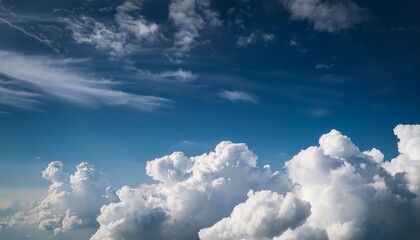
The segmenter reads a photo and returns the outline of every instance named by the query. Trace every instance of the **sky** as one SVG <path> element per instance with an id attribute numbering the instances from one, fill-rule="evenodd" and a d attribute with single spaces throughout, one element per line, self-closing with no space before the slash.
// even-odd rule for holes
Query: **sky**
<path id="1" fill-rule="evenodd" d="M 99 198 L 88 213 L 77 206 L 68 207 L 91 222 L 68 227 L 45 227 L 64 239 L 69 236 L 57 234 L 70 229 L 84 238 L 100 239 L 105 236 L 113 239 L 162 238 L 176 236 L 181 239 L 217 239 L 217 231 L 228 231 L 230 222 L 244 217 L 235 215 L 234 206 L 246 209 L 270 194 L 272 201 L 301 206 L 292 219 L 278 219 L 289 224 L 274 227 L 281 232 L 229 235 L 228 239 L 242 238 L 273 239 L 292 229 L 325 229 L 311 224 L 319 219 L 313 214 L 318 206 L 311 197 L 289 187 L 272 187 L 273 181 L 305 186 L 306 180 L 294 172 L 302 149 L 319 145 L 325 156 L 348 158 L 345 166 L 355 164 L 352 159 L 370 159 L 371 152 L 362 152 L 375 148 L 385 156 L 373 166 L 380 176 L 396 177 L 405 164 L 390 163 L 402 159 L 418 160 L 418 128 L 400 124 L 419 124 L 420 71 L 417 66 L 420 61 L 420 4 L 414 0 L 391 1 L 321 0 L 101 0 L 37 0 L 0 0 L 0 215 L 18 222 L 9 212 L 22 208 L 22 215 L 31 216 L 37 211 L 25 206 L 32 201 L 53 201 L 52 190 L 65 191 L 57 185 L 77 189 L 77 173 L 105 177 L 106 181 L 96 184 L 92 199 Z M 216 146 L 226 149 L 228 157 L 238 151 L 254 159 L 250 151 L 259 158 L 255 162 L 245 158 L 247 168 L 241 174 L 256 171 L 268 178 L 257 183 L 250 182 L 247 188 L 237 192 L 232 201 L 213 216 L 205 211 L 206 221 L 188 220 L 187 213 L 161 202 L 162 212 L 153 212 L 153 201 L 132 203 L 124 200 L 126 195 L 152 191 L 138 185 L 153 186 L 160 182 L 162 191 L 171 196 L 174 182 L 181 184 L 184 178 L 167 179 L 159 174 L 168 163 L 160 159 L 179 159 L 172 152 L 182 151 L 193 163 L 174 164 L 173 176 L 199 163 L 203 153 L 219 155 Z M 168 226 L 157 235 L 151 231 L 133 232 L 129 229 L 113 229 L 107 220 L 119 217 L 103 211 L 96 221 L 101 205 L 107 205 L 110 211 L 115 202 L 127 206 L 139 204 L 149 207 L 137 211 L 165 220 L 167 215 L 191 223 L 191 229 L 184 225 L 185 235 L 175 231 L 178 226 Z M 22 239 L 22 234 L 40 240 L 51 234 L 36 230 L 38 222 L 32 218 L 33 229 L 17 232 L 0 224 L 0 234 L 11 239 Z M 332 129 L 339 131 L 335 148 L 351 149 L 352 155 L 337 154 L 321 141 L 323 134 L 336 134 Z M 319 236 L 334 239 L 343 239 L 336 222 L 332 222 Z M 416 193 L 416 177 L 408 177 L 409 191 Z M 105 191 L 109 185 L 120 193 L 95 194 L 98 189 Z M 60 169 L 60 177 L 46 174 L 48 169 Z M 287 175 L 285 181 L 273 177 L 276 170 Z M 271 165 L 273 176 L 265 172 L 265 165 Z M 221 176 L 227 179 L 232 172 L 222 170 Z M 230 219 L 216 225 L 216 221 L 231 215 Z M 342 228 L 349 228 L 342 218 L 338 218 Z M 397 231 L 384 233 L 390 236 L 399 236 Z M 287 235 L 292 239 L 305 231 Z M 407 130 L 398 130 L 398 126 L 406 126 Z M 366 184 L 373 184 L 371 175 Z M 407 151 L 402 145 L 412 146 Z"/>

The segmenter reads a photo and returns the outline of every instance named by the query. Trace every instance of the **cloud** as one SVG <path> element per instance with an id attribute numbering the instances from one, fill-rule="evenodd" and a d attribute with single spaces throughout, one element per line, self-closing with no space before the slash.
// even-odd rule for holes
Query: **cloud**
<path id="1" fill-rule="evenodd" d="M 220 142 L 213 152 L 194 157 L 187 157 L 181 151 L 147 162 L 146 173 L 159 183 L 148 185 L 142 185 L 137 188 L 122 187 L 117 193 L 121 201 L 102 208 L 98 220 L 102 226 L 91 239 L 196 239 L 201 228 L 208 227 L 224 217 L 228 216 L 234 207 L 245 200 L 250 189 L 257 191 L 268 189 L 281 193 L 288 192 L 288 182 L 280 172 L 271 172 L 270 167 L 259 168 L 256 164 L 257 157 L 249 150 L 245 144 L 236 144 L 229 142 Z"/>
<path id="2" fill-rule="evenodd" d="M 176 58 L 181 58 L 187 55 L 193 46 L 197 44 L 197 41 L 200 37 L 200 32 L 207 27 L 217 27 L 222 25 L 222 21 L 218 12 L 211 8 L 211 0 L 172 0 L 169 7 L 169 17 L 175 26 L 176 28 L 175 38 L 173 47 L 168 50 L 169 54 Z"/>
<path id="3" fill-rule="evenodd" d="M 399 156 L 389 161 L 383 161 L 383 156 L 378 149 L 362 152 L 349 138 L 335 129 L 322 135 L 319 140 L 319 145 L 302 150 L 285 164 L 285 172 L 272 172 L 269 166 L 258 167 L 257 157 L 244 143 L 220 142 L 214 151 L 193 157 L 177 152 L 147 162 L 146 172 L 156 183 L 144 184 L 134 188 L 125 186 L 118 190 L 114 195 L 103 175 L 86 163 L 79 164 L 74 175 L 70 175 L 62 171 L 62 163 L 52 162 L 43 173 L 43 177 L 52 182 L 48 196 L 32 209 L 1 219 L 0 226 L 14 226 L 25 223 L 38 224 L 40 228 L 59 232 L 99 224 L 99 228 L 91 239 L 269 239 L 277 240 L 296 239 L 417 239 L 420 227 L 420 165 L 419 161 L 420 135 L 420 125 L 399 125 L 393 130 L 399 139 Z"/>
<path id="4" fill-rule="evenodd" d="M 94 45 L 97 49 L 110 51 L 110 54 L 115 57 L 127 55 L 137 50 L 143 45 L 157 42 L 159 30 L 159 25 L 153 22 L 147 21 L 140 13 L 142 9 L 142 1 L 138 1 L 135 3 L 131 1 L 125 1 L 124 3 L 116 8 L 115 21 L 116 24 L 109 24 L 107 25 L 98 21 L 91 17 L 83 15 L 60 19 L 62 20 L 72 32 L 74 40 L 78 43 L 84 43 Z"/>
<path id="5" fill-rule="evenodd" d="M 257 103 L 257 98 L 254 96 L 248 93 L 237 91 L 232 91 L 224 90 L 223 92 L 219 93 L 219 96 L 222 98 L 229 100 L 233 102 L 244 102 Z"/>
<path id="6" fill-rule="evenodd" d="M 210 228 L 201 229 L 199 233 L 199 237 L 204 240 L 209 239 L 268 239 L 280 235 L 288 229 L 293 229 L 303 224 L 306 219 L 310 214 L 310 204 L 295 197 L 293 193 L 289 193 L 285 196 L 280 195 L 275 192 L 267 191 L 262 191 L 254 193 L 252 190 L 248 194 L 248 199 L 243 203 L 237 205 L 232 212 L 230 217 L 222 219 Z"/>
<path id="7" fill-rule="evenodd" d="M 416 231 L 411 221 L 418 221 L 418 217 L 409 212 L 416 195 L 409 191 L 406 181 L 402 178 L 403 172 L 393 175 L 384 169 L 382 165 L 372 157 L 361 153 L 349 138 L 334 130 L 322 136 L 319 141 L 320 145 L 303 150 L 286 163 L 286 168 L 290 179 L 298 187 L 295 191 L 296 196 L 310 203 L 312 213 L 308 218 L 305 224 L 295 230 L 289 230 L 278 239 L 302 239 L 315 233 L 323 239 L 344 239 L 392 239 L 403 236 L 409 239 L 413 237 Z"/>
<path id="8" fill-rule="evenodd" d="M 336 32 L 353 27 L 357 23 L 363 20 L 364 9 L 362 8 L 354 2 L 349 0 L 344 0 L 332 2 L 321 0 L 279 0 L 287 10 L 291 12 L 291 19 L 296 20 L 307 20 L 313 24 L 313 28 L 317 31 Z"/>
<path id="9" fill-rule="evenodd" d="M 315 67 L 315 69 L 329 69 L 335 66 L 335 64 L 328 64 L 330 65 L 326 64 L 317 64 Z"/>
<path id="10" fill-rule="evenodd" d="M 35 34 L 30 32 L 22 27 L 21 27 L 2 17 L 0 17 L 0 21 L 15 29 L 19 31 L 27 36 L 32 38 L 39 42 L 40 42 L 46 45 L 56 52 L 59 52 L 57 48 L 52 45 L 51 40 L 47 39 L 44 35 L 39 36 Z M 14 16 L 16 16 L 15 14 Z"/>
<path id="11" fill-rule="evenodd" d="M 176 70 L 178 71 L 167 71 L 157 74 L 160 76 L 164 78 L 174 78 L 182 82 L 190 82 L 195 80 L 196 78 L 196 77 L 193 73 L 189 71 L 185 71 L 181 69 Z"/>
<path id="12" fill-rule="evenodd" d="M 50 163 L 46 169 L 42 172 L 42 177 L 47 180 L 51 181 L 47 197 L 37 204 L 26 210 L 22 210 L 11 216 L 1 221 L 7 227 L 37 226 L 41 230 L 51 231 L 55 234 L 81 228 L 92 227 L 98 226 L 96 220 L 101 206 L 116 200 L 115 194 L 111 188 L 106 177 L 101 173 L 95 170 L 93 166 L 87 163 L 82 163 L 78 165 L 74 174 L 70 175 L 63 171 L 63 164 L 58 161 Z"/>
<path id="13" fill-rule="evenodd" d="M 23 55 L 18 53 L 12 52 L 0 51 L 0 73 L 11 80 L 7 86 L 5 81 L 0 78 L 0 91 L 7 93 L 0 99 L 1 103 L 14 107 L 27 108 L 33 108 L 40 101 L 37 97 L 40 95 L 50 97 L 55 97 L 61 100 L 81 105 L 93 105 L 100 104 L 114 106 L 127 106 L 142 110 L 152 110 L 170 103 L 168 99 L 152 96 L 146 96 L 128 93 L 114 89 L 116 85 L 112 80 L 94 78 L 71 66 L 81 60 L 57 58 L 42 56 Z"/>
<path id="14" fill-rule="evenodd" d="M 275 35 L 273 34 L 271 34 L 263 33 L 259 31 L 256 31 L 247 36 L 237 36 L 237 39 L 236 44 L 241 47 L 245 47 L 251 44 L 257 43 L 260 39 L 265 43 L 274 43 L 275 39 Z"/>
<path id="15" fill-rule="evenodd" d="M 258 36 L 256 32 L 252 33 L 248 36 L 238 36 L 237 39 L 236 44 L 239 46 L 244 47 L 250 44 L 256 43 L 258 39 Z"/>

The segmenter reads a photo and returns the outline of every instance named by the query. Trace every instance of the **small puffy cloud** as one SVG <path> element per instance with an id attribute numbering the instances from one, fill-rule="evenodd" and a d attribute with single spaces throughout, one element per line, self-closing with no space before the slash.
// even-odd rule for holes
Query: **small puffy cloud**
<path id="1" fill-rule="evenodd" d="M 51 181 L 47 197 L 40 202 L 9 217 L 2 219 L 3 224 L 8 227 L 35 226 L 42 230 L 52 231 L 55 234 L 75 229 L 99 226 L 95 219 L 99 214 L 100 207 L 116 200 L 116 196 L 107 179 L 103 174 L 95 170 L 93 166 L 87 163 L 78 164 L 75 173 L 71 175 L 63 171 L 63 164 L 58 161 L 50 163 L 46 169 L 42 172 L 42 177 L 47 180 Z"/>
<path id="2" fill-rule="evenodd" d="M 266 33 L 262 34 L 262 37 L 263 41 L 267 43 L 271 43 L 275 41 L 276 37 L 274 34 L 269 34 Z"/>
<path id="3" fill-rule="evenodd" d="M 237 36 L 237 39 L 236 44 L 241 47 L 245 47 L 252 44 L 257 43 L 257 42 L 262 40 L 266 44 L 275 42 L 275 35 L 273 34 L 263 33 L 259 31 L 254 31 L 256 32 L 252 32 L 250 35 L 246 36 Z"/>
<path id="4" fill-rule="evenodd" d="M 256 43 L 258 39 L 258 35 L 254 32 L 255 33 L 252 33 L 248 36 L 238 36 L 237 39 L 236 44 L 239 46 L 244 47 L 250 44 Z"/>
<path id="5" fill-rule="evenodd" d="M 276 236 L 280 235 L 288 229 L 293 229 L 301 225 L 307 218 L 310 214 L 310 204 L 295 197 L 293 193 L 289 193 L 285 196 L 280 195 L 275 192 L 267 191 L 262 191 L 254 193 L 252 190 L 248 194 L 248 199 L 243 203 L 237 205 L 232 212 L 231 216 L 221 220 L 211 227 L 200 230 L 199 237 L 204 240 L 209 239 L 271 239 Z"/>
<path id="6" fill-rule="evenodd" d="M 248 93 L 239 91 L 232 91 L 224 90 L 223 92 L 219 93 L 219 97 L 226 99 L 233 102 L 242 102 L 257 103 L 257 98 L 254 96 Z"/>
<path id="7" fill-rule="evenodd" d="M 330 1 L 320 0 L 279 0 L 287 10 L 291 12 L 291 19 L 298 20 L 308 20 L 313 24 L 313 28 L 317 31 L 338 32 L 338 31 L 353 27 L 357 23 L 362 21 L 364 9 L 351 0 Z"/>

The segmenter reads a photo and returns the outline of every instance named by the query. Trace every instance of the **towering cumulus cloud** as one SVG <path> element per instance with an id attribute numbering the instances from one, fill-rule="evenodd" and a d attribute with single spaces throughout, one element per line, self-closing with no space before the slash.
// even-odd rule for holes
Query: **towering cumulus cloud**
<path id="1" fill-rule="evenodd" d="M 214 151 L 190 158 L 180 151 L 148 162 L 146 168 L 147 173 L 157 183 L 141 185 L 137 188 L 123 187 L 114 194 L 104 176 L 87 163 L 80 164 L 73 175 L 64 174 L 61 162 L 52 162 L 43 173 L 43 177 L 52 182 L 48 195 L 40 204 L 29 210 L 20 212 L 11 217 L 1 219 L 2 225 L 15 226 L 29 223 L 39 225 L 39 228 L 58 232 L 95 225 L 100 226 L 91 240 L 108 239 L 204 239 L 271 239 L 276 240 L 307 239 L 418 239 L 420 231 L 420 125 L 400 125 L 393 129 L 398 138 L 399 156 L 389 161 L 384 160 L 383 154 L 377 149 L 362 152 L 348 137 L 335 130 L 321 136 L 318 145 L 303 150 L 285 163 L 285 173 L 271 171 L 269 166 L 258 167 L 257 156 L 244 145 L 225 141 L 217 145 Z"/>
<path id="2" fill-rule="evenodd" d="M 50 163 L 46 169 L 42 172 L 42 177 L 52 182 L 49 188 L 47 197 L 31 209 L 22 211 L 6 219 L 8 226 L 14 226 L 37 225 L 39 229 L 51 231 L 57 233 L 78 228 L 91 227 L 97 226 L 96 218 L 102 205 L 108 204 L 115 199 L 115 194 L 110 187 L 108 181 L 104 175 L 96 170 L 89 163 L 82 163 L 77 166 L 76 171 L 72 176 L 62 171 L 63 164 L 58 161 Z"/>

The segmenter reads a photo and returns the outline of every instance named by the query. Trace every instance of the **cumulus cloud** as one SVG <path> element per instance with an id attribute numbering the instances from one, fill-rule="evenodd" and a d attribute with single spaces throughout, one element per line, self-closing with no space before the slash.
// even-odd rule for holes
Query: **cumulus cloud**
<path id="1" fill-rule="evenodd" d="M 386 169 L 393 174 L 396 175 L 404 171 L 404 177 L 408 182 L 410 190 L 420 196 L 420 125 L 398 125 L 394 130 L 394 132 L 397 136 L 399 138 L 398 147 L 400 155 L 389 162 L 384 162 L 383 164 Z M 420 199 L 416 201 L 420 203 Z"/>
<path id="2" fill-rule="evenodd" d="M 260 168 L 256 166 L 257 156 L 249 150 L 245 144 L 236 144 L 229 142 L 220 142 L 213 152 L 194 157 L 187 157 L 181 152 L 176 152 L 170 155 L 148 162 L 146 168 L 147 174 L 159 183 L 148 185 L 143 185 L 137 188 L 122 187 L 117 193 L 121 201 L 102 208 L 98 220 L 101 226 L 92 239 L 197 239 L 198 231 L 202 228 L 211 226 L 219 220 L 229 215 L 233 208 L 238 204 L 246 200 L 249 190 L 261 191 L 267 189 L 281 193 L 287 192 L 289 188 L 288 180 L 284 175 L 278 172 L 271 172 L 269 167 Z"/>
<path id="3" fill-rule="evenodd" d="M 180 58 L 186 55 L 196 43 L 200 36 L 200 32 L 207 27 L 217 27 L 222 25 L 222 21 L 220 18 L 220 14 L 215 10 L 211 8 L 211 0 L 172 0 L 169 7 L 169 17 L 177 29 L 175 35 L 174 46 L 168 52 L 176 58 Z"/>
<path id="4" fill-rule="evenodd" d="M 199 235 L 200 239 L 250 239 L 269 239 L 274 237 L 280 235 L 288 229 L 293 229 L 302 224 L 310 214 L 310 204 L 295 197 L 293 193 L 288 193 L 285 197 L 275 192 L 267 191 L 262 191 L 254 193 L 252 190 L 248 194 L 248 198 L 245 202 L 240 204 L 235 207 L 230 217 L 224 218 L 211 227 L 200 230 Z"/>
<path id="5" fill-rule="evenodd" d="M 42 177 L 47 180 L 51 181 L 47 197 L 37 204 L 26 210 L 22 210 L 11 216 L 2 220 L 3 224 L 8 227 L 13 227 L 33 225 L 42 230 L 52 231 L 54 234 L 80 228 L 93 227 L 97 227 L 96 217 L 98 216 L 100 207 L 117 199 L 107 179 L 103 174 L 95 170 L 93 166 L 87 163 L 82 163 L 78 165 L 74 174 L 70 175 L 63 171 L 63 164 L 58 161 L 50 163 L 46 169 L 42 172 Z"/>
<path id="6" fill-rule="evenodd" d="M 361 153 L 349 138 L 334 130 L 321 136 L 318 147 L 311 147 L 302 151 L 285 164 L 290 180 L 297 186 L 295 193 L 298 197 L 310 203 L 312 213 L 308 218 L 305 224 L 295 230 L 289 230 L 279 239 L 302 239 L 315 233 L 322 239 L 347 239 L 393 239 L 402 236 L 409 236 L 416 231 L 411 223 L 418 220 L 419 216 L 413 216 L 408 210 L 416 196 L 413 192 L 409 191 L 407 182 L 404 180 L 402 171 L 394 175 L 385 170 L 377 158 Z"/>
<path id="7" fill-rule="evenodd" d="M 353 27 L 358 22 L 362 21 L 364 9 L 362 8 L 354 2 L 349 0 L 336 1 L 314 0 L 279 0 L 287 10 L 291 12 L 291 19 L 298 20 L 308 20 L 313 24 L 313 28 L 317 31 L 337 32 L 341 30 Z"/>
<path id="8" fill-rule="evenodd" d="M 72 32 L 73 38 L 76 42 L 90 44 L 101 50 L 108 50 L 112 56 L 122 56 L 135 51 L 142 45 L 153 43 L 157 40 L 159 31 L 159 25 L 153 22 L 148 21 L 141 15 L 142 5 L 142 1 L 138 1 L 134 2 L 130 1 L 125 1 L 124 3 L 116 8 L 115 21 L 116 24 L 105 24 L 98 21 L 91 17 L 83 15 L 64 18 L 62 20 Z"/>
<path id="9" fill-rule="evenodd" d="M 224 90 L 223 92 L 219 93 L 219 96 L 222 98 L 229 100 L 233 102 L 244 102 L 257 103 L 257 98 L 254 96 L 248 93 L 239 91 L 232 91 Z"/>
<path id="10" fill-rule="evenodd" d="M 5 78 L 0 78 L 0 91 L 5 93 L 0 99 L 0 103 L 15 107 L 28 108 L 33 108 L 41 101 L 40 96 L 55 97 L 61 100 L 81 105 L 92 105 L 101 104 L 113 106 L 127 106 L 142 110 L 151 110 L 171 103 L 168 99 L 152 96 L 145 96 L 125 92 L 115 89 L 117 85 L 114 81 L 103 79 L 98 79 L 90 76 L 79 69 L 73 68 L 71 66 L 81 60 L 56 58 L 40 56 L 25 55 L 13 52 L 0 51 L 0 72 Z M 6 82 L 5 77 L 10 80 Z"/>
<path id="11" fill-rule="evenodd" d="M 244 144 L 221 142 L 212 152 L 193 157 L 177 152 L 147 162 L 146 172 L 156 183 L 144 184 L 134 188 L 124 186 L 114 194 L 103 176 L 86 163 L 78 165 L 76 173 L 72 175 L 63 172 L 61 162 L 52 162 L 43 173 L 43 177 L 52 182 L 47 198 L 30 210 L 0 221 L 2 226 L 12 226 L 22 223 L 38 224 L 40 228 L 58 232 L 99 224 L 99 228 L 91 239 L 269 239 L 277 240 L 309 239 L 416 239 L 420 232 L 420 202 L 418 197 L 420 193 L 420 168 L 418 150 L 420 146 L 420 125 L 399 125 L 393 130 L 399 139 L 399 156 L 389 161 L 384 161 L 382 153 L 376 149 L 363 152 L 346 136 L 336 130 L 321 135 L 318 146 L 313 146 L 301 151 L 285 164 L 285 173 L 271 171 L 270 166 L 258 167 L 257 156 Z"/>

